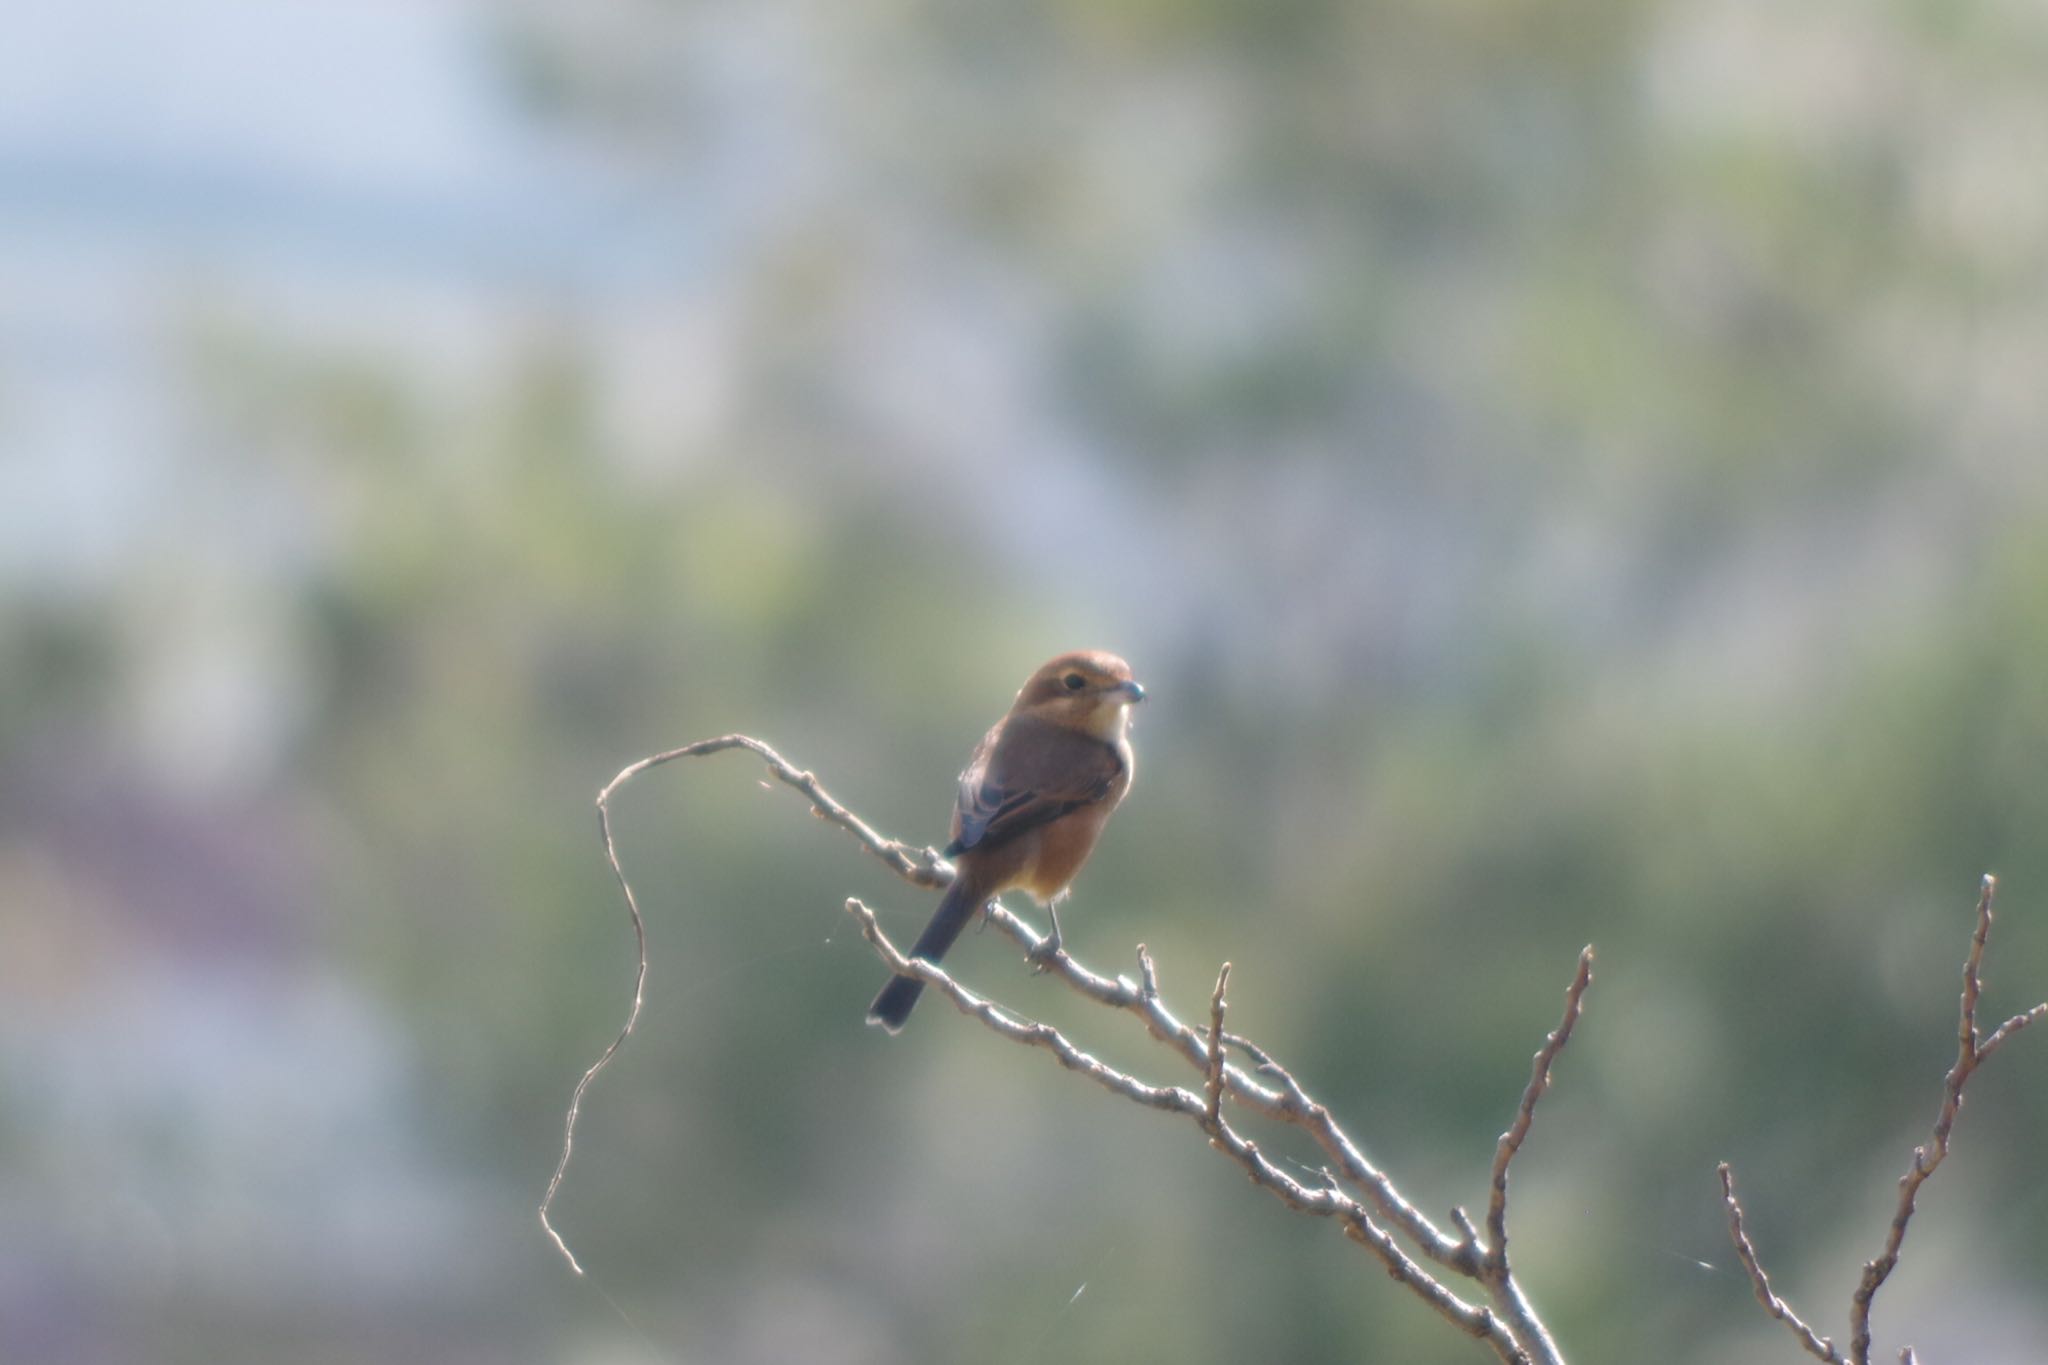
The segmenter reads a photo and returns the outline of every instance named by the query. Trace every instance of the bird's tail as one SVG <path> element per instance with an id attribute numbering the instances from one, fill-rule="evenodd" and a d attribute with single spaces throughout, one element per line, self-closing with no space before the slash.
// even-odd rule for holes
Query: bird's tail
<path id="1" fill-rule="evenodd" d="M 949 886 L 932 918 L 908 955 L 935 964 L 939 962 L 986 899 L 961 875 Z M 900 1031 L 926 984 L 917 978 L 899 975 L 892 978 L 879 993 L 867 1012 L 867 1023 L 879 1025 L 892 1034 Z"/>

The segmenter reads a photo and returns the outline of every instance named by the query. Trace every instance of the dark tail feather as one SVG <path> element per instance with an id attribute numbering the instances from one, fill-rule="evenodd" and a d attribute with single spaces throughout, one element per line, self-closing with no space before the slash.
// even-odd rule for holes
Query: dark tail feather
<path id="1" fill-rule="evenodd" d="M 910 956 L 935 964 L 939 963 L 984 901 L 965 884 L 965 878 L 957 878 L 946 892 L 932 918 L 910 951 Z M 867 1022 L 879 1025 L 892 1034 L 900 1031 L 926 984 L 915 977 L 894 976 L 875 998 L 867 1014 Z"/>

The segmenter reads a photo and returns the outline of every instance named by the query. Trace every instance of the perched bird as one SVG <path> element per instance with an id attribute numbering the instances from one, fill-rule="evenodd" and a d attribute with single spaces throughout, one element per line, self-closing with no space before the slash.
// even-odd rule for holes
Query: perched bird
<path id="1" fill-rule="evenodd" d="M 983 738 L 960 777 L 946 856 L 954 860 L 956 876 L 909 956 L 937 964 L 972 917 L 990 901 L 1009 890 L 1022 890 L 1053 910 L 1051 948 L 1060 942 L 1056 905 L 1091 852 L 1104 825 L 1132 783 L 1135 757 L 1127 735 L 1130 707 L 1146 696 L 1125 660 L 1103 651 L 1082 651 L 1057 656 L 1036 670 L 1018 694 L 1010 710 Z M 880 991 L 866 1017 L 892 1033 L 900 1030 L 925 985 L 914 977 L 896 976 Z"/>

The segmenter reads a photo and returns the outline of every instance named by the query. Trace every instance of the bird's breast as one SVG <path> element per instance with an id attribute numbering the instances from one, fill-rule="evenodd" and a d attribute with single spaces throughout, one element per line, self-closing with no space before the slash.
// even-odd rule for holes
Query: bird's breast
<path id="1" fill-rule="evenodd" d="M 1036 846 L 1020 866 L 1015 884 L 1042 904 L 1065 892 L 1089 857 L 1107 821 L 1128 786 L 1130 770 L 1126 767 L 1107 798 L 1070 812 L 1035 831 Z"/>

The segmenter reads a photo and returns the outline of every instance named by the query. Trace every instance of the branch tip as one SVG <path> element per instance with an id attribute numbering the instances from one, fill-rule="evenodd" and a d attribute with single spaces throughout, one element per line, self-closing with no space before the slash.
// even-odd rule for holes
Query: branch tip
<path id="1" fill-rule="evenodd" d="M 1569 1041 L 1584 1004 L 1584 998 L 1593 979 L 1594 948 L 1589 944 L 1581 950 L 1572 980 L 1565 990 L 1565 1007 L 1559 1025 L 1548 1034 L 1532 1060 L 1531 1077 L 1521 1097 L 1512 1124 L 1498 1139 L 1490 1180 L 1485 1261 L 1494 1273 L 1504 1277 L 1508 1274 L 1507 1210 L 1509 1169 L 1532 1127 L 1536 1106 L 1548 1088 L 1553 1065 Z"/>

